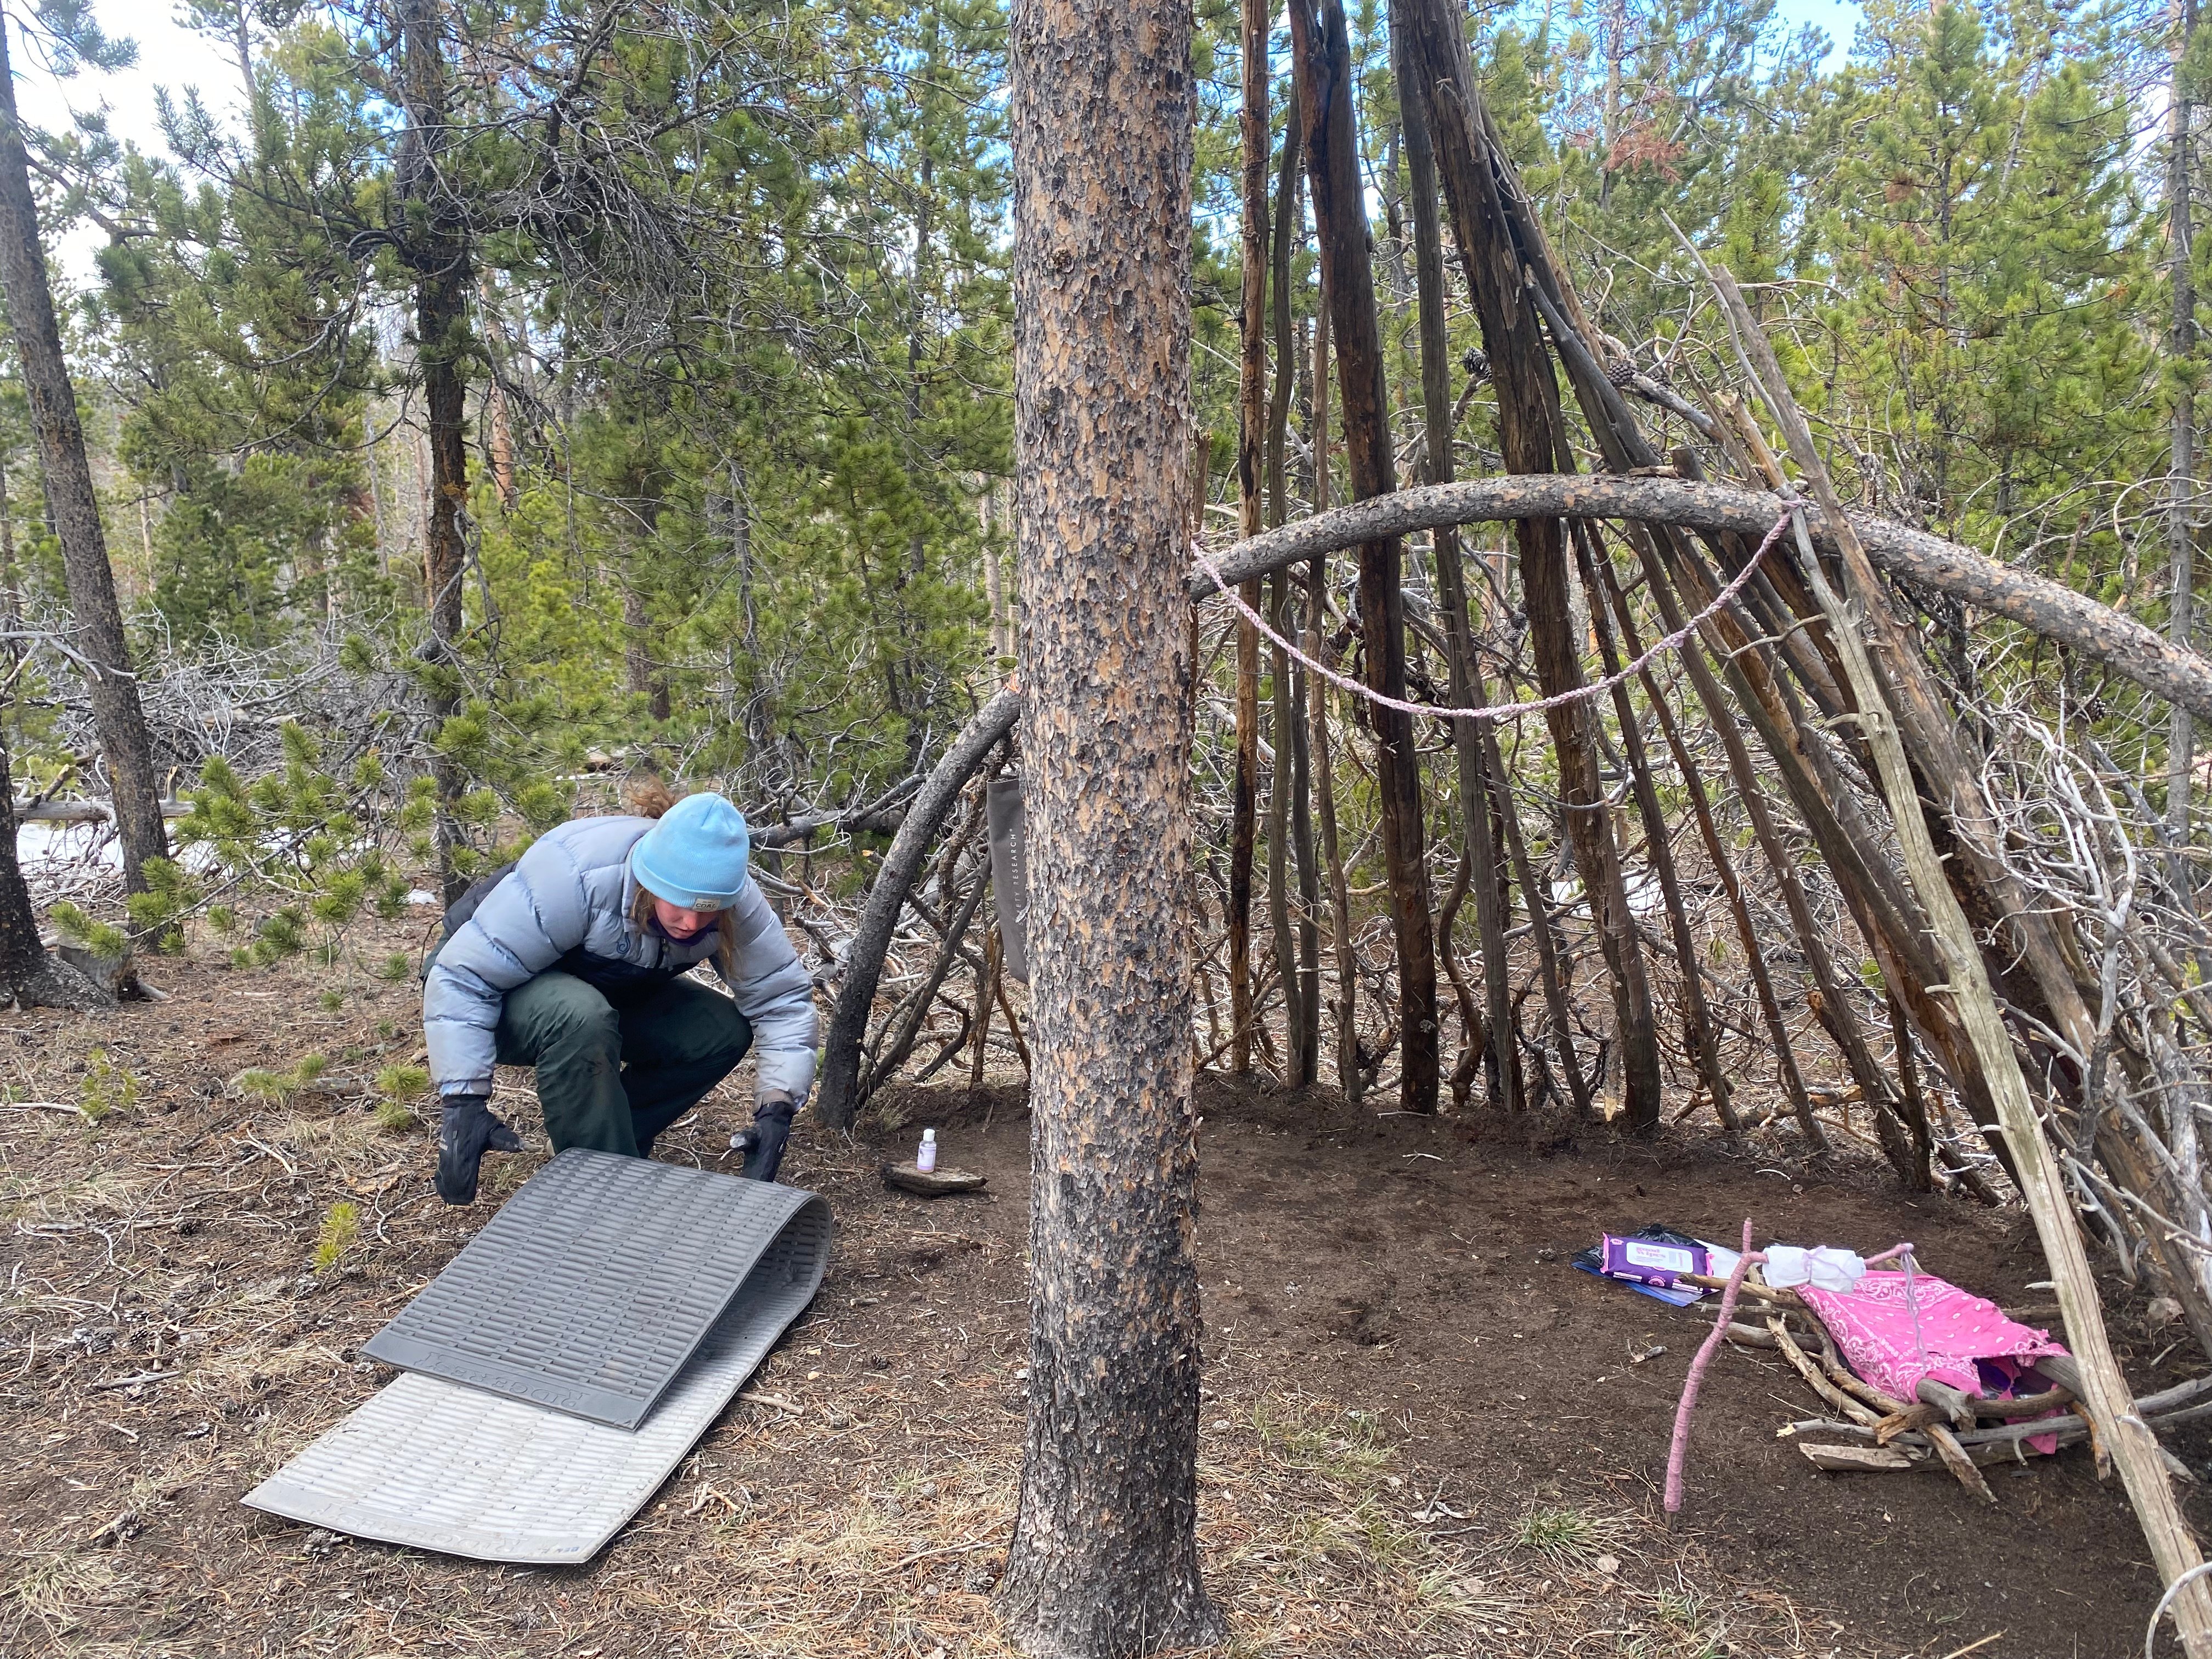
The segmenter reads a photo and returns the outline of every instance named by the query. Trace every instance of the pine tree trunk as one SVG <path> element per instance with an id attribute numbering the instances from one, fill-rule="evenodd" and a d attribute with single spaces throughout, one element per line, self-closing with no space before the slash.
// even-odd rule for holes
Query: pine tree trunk
<path id="1" fill-rule="evenodd" d="M 1207 1644 L 1227 1632 L 1200 1578 L 1195 1534 L 1200 1317 L 1194 1246 L 1195 1159 L 1187 894 L 1192 871 L 1185 599 L 1190 437 L 1188 309 L 1194 106 L 1188 6 L 1167 0 L 1016 0 L 1010 31 L 1015 222 L 1015 389 L 1028 811 L 1032 865 L 1032 1261 L 1030 1406 L 1021 1490 L 1001 1598 L 1014 1640 L 1028 1654 L 1095 1659 Z"/>
<path id="2" fill-rule="evenodd" d="M 1351 498 L 1364 501 L 1391 491 L 1397 485 L 1352 105 L 1355 91 L 1346 25 L 1340 0 L 1291 0 L 1293 46 L 1305 72 L 1301 88 L 1307 167 L 1338 355 Z M 1433 921 L 1425 859 L 1419 763 L 1411 714 L 1378 704 L 1370 710 L 1377 738 L 1377 779 L 1382 844 L 1399 973 L 1401 1109 L 1434 1111 L 1439 1084 L 1439 1049 Z M 1358 551 L 1358 602 L 1369 687 L 1386 697 L 1406 699 L 1401 542 L 1395 536 L 1364 543 Z"/>
<path id="3" fill-rule="evenodd" d="M 77 409 L 54 311 L 16 103 L 4 23 L 0 23 L 0 290 L 4 290 L 41 463 L 48 513 L 60 546 L 77 648 L 94 666 L 88 690 L 114 805 L 128 891 L 145 890 L 145 862 L 168 855 L 151 747 L 118 599 Z"/>
<path id="4" fill-rule="evenodd" d="M 443 0 L 401 0 L 396 9 L 402 58 L 399 82 L 407 124 L 399 149 L 396 177 L 406 217 L 402 254 L 416 275 L 416 343 L 424 386 L 430 470 L 424 537 L 425 602 L 431 636 L 430 659 L 445 669 L 430 696 L 432 712 L 441 726 L 461 707 L 458 643 L 463 629 L 464 513 L 467 495 L 465 405 L 471 248 L 457 198 L 458 184 L 441 174 L 440 161 L 450 141 L 447 68 L 442 40 Z M 454 810 L 465 787 L 459 767 L 441 755 L 432 763 L 438 800 L 435 833 L 446 902 L 457 899 L 468 881 L 453 860 L 458 836 Z"/>
<path id="5" fill-rule="evenodd" d="M 1357 971 L 1351 934 L 1349 890 L 1338 841 L 1329 722 L 1331 696 L 1328 683 L 1317 675 L 1308 675 L 1308 734 L 1319 875 L 1327 877 L 1332 914 L 1331 951 L 1339 990 L 1335 1013 L 1338 1081 L 1348 1101 L 1356 1103 L 1364 1088 L 1357 1030 Z M 1331 329 L 1325 270 L 1313 333 L 1310 441 L 1312 455 L 1315 511 L 1327 511 L 1330 499 L 1330 402 L 1328 395 Z M 1316 662 L 1327 661 L 1322 633 L 1327 619 L 1325 559 L 1318 557 L 1309 563 L 1306 584 L 1306 629 L 1303 642 L 1306 655 Z"/>
<path id="6" fill-rule="evenodd" d="M 513 356 L 498 307 L 498 295 L 489 270 L 481 274 L 479 284 L 486 337 L 498 353 L 487 376 L 485 392 L 487 441 L 494 478 L 503 510 L 514 512 L 519 499 L 512 422 L 499 359 L 512 364 Z"/>
<path id="7" fill-rule="evenodd" d="M 1271 790 L 1271 835 L 1288 838 L 1287 861 L 1294 862 L 1298 898 L 1296 925 L 1292 927 L 1285 855 L 1278 852 L 1270 868 L 1275 895 L 1278 969 L 1286 1004 L 1286 1083 L 1294 1089 L 1314 1082 L 1318 1070 L 1319 978 L 1316 873 L 1310 810 L 1310 777 L 1304 722 L 1304 673 L 1279 644 L 1273 648 L 1273 708 L 1277 759 Z M 1273 528 L 1288 520 L 1288 424 L 1298 363 L 1291 293 L 1292 244 L 1302 230 L 1298 122 L 1287 119 L 1277 177 L 1271 253 L 1271 315 L 1275 372 L 1269 403 L 1267 443 L 1267 521 Z M 1279 571 L 1273 584 L 1270 617 L 1277 634 L 1289 637 L 1288 574 Z"/>
<path id="8" fill-rule="evenodd" d="M 47 954 L 41 942 L 35 915 L 17 858 L 17 830 L 9 751 L 4 740 L 0 740 L 0 986 L 22 1006 L 51 1006 L 92 1012 L 107 1006 L 110 1000 L 73 967 Z"/>

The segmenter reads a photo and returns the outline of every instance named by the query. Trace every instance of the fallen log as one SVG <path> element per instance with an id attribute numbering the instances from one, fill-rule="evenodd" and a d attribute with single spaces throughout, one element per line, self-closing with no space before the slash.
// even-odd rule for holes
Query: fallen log
<path id="1" fill-rule="evenodd" d="M 114 816 L 111 805 L 101 800 L 18 801 L 13 805 L 14 815 L 18 822 L 50 822 L 67 823 L 110 823 Z M 184 817 L 191 810 L 190 802 L 169 800 L 161 803 L 163 817 L 173 819 Z"/>
<path id="2" fill-rule="evenodd" d="M 1763 538 L 1783 507 L 1778 497 L 1765 493 L 1680 479 L 1617 476 L 1523 475 L 1413 488 L 1319 514 L 1230 546 L 1213 562 L 1231 586 L 1310 558 L 1381 538 L 1461 524 L 1567 517 L 1623 520 Z M 1959 544 L 1887 520 L 1854 517 L 1850 521 L 1872 564 L 1893 576 L 1945 593 L 2065 647 L 2202 717 L 2212 720 L 2212 660 L 2168 641 L 2153 629 L 2047 578 L 2001 564 Z M 1833 551 L 1836 541 L 1822 514 L 1808 506 L 1806 520 L 1816 546 Z M 1195 602 L 1216 592 L 1213 575 L 1201 566 L 1188 578 L 1188 592 Z"/>

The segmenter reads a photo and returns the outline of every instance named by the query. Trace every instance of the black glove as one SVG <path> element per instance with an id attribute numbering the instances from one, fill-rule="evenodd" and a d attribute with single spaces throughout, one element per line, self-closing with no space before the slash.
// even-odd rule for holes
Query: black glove
<path id="1" fill-rule="evenodd" d="M 732 1148 L 745 1154 L 742 1174 L 745 1178 L 773 1182 L 785 1150 L 797 1103 L 787 1095 L 771 1095 L 758 1101 L 752 1127 L 732 1135 Z"/>
<path id="2" fill-rule="evenodd" d="M 444 1097 L 434 1185 L 440 1197 L 448 1204 L 471 1205 L 477 1197 L 480 1162 L 484 1151 L 520 1152 L 524 1146 L 517 1133 L 489 1109 L 488 1096 L 453 1095 Z"/>

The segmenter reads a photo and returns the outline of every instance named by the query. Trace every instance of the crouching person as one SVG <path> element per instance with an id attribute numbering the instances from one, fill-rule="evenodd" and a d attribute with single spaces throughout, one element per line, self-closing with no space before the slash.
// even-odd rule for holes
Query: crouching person
<path id="1" fill-rule="evenodd" d="M 551 1146 L 647 1157 L 655 1137 L 704 1097 L 750 1051 L 756 1054 L 757 1106 L 751 1130 L 738 1137 L 749 1178 L 774 1180 L 792 1120 L 813 1084 L 817 1028 L 809 978 L 748 868 L 749 834 L 742 813 L 720 795 L 701 793 L 674 802 L 656 816 L 605 816 L 570 820 L 537 840 L 516 864 L 479 884 L 453 906 L 424 988 L 424 1022 L 429 1066 L 442 1106 L 435 1188 L 448 1204 L 473 1202 L 483 1152 L 520 1150 L 520 1138 L 488 1109 L 495 1062 L 532 1066 Z M 710 958 L 733 995 L 727 997 L 684 975 Z"/>

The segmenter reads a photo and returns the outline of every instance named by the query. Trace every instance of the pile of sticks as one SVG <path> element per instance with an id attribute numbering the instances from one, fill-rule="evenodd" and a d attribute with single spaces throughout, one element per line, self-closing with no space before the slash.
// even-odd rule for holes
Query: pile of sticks
<path id="1" fill-rule="evenodd" d="M 1732 1321 L 1725 1334 L 1732 1344 L 1779 1352 L 1835 1415 L 1788 1422 L 1778 1431 L 1817 1468 L 1835 1472 L 1898 1472 L 1944 1468 L 1983 1503 L 1997 1501 L 1980 1470 L 1990 1464 L 2027 1462 L 2028 1442 L 2052 1435 L 2060 1448 L 2092 1441 L 2101 1478 L 2110 1475 L 2109 1451 L 2094 1435 L 2090 1419 L 2076 1408 L 2085 1389 L 2078 1364 L 2069 1355 L 2038 1360 L 2035 1370 L 2053 1386 L 2036 1394 L 2002 1398 L 1972 1395 L 1929 1378 L 1922 1380 L 1913 1401 L 1902 1401 L 1867 1382 L 1849 1368 L 1832 1333 L 1796 1291 L 1767 1286 L 1753 1268 L 1740 1291 L 1764 1309 L 1759 1322 Z M 2135 1399 L 2131 1414 L 2157 1431 L 2212 1415 L 2212 1375 Z M 2185 1482 L 2195 1479 L 2181 1462 L 2161 1447 L 2158 1451 L 2169 1473 Z M 1687 1274 L 1688 1282 L 1718 1289 L 1724 1280 Z"/>

